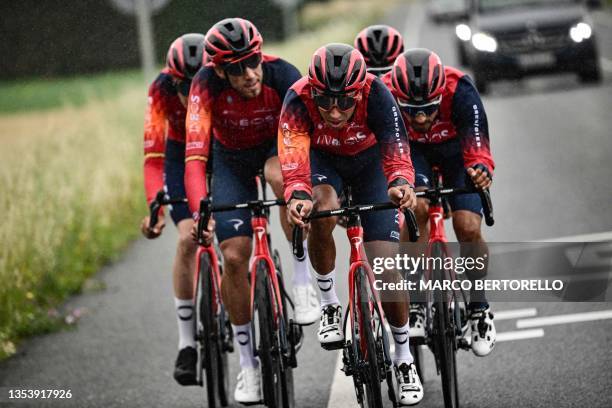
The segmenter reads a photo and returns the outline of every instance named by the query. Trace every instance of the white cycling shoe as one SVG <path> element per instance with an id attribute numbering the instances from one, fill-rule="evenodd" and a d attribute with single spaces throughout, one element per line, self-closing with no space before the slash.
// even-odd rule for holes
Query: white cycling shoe
<path id="1" fill-rule="evenodd" d="M 315 322 L 318 318 L 321 310 L 317 294 L 314 288 L 311 284 L 303 286 L 295 286 L 293 289 L 294 315 L 294 322 L 301 325 L 309 325 Z"/>
<path id="2" fill-rule="evenodd" d="M 318 338 L 323 348 L 327 350 L 333 350 L 342 348 L 344 344 L 344 334 L 342 328 L 342 307 L 337 304 L 333 304 L 322 307 L 320 314 L 320 324 L 318 334 Z"/>
<path id="3" fill-rule="evenodd" d="M 261 374 L 259 368 L 243 368 L 238 375 L 237 379 L 237 383 L 234 394 L 234 398 L 236 402 L 244 404 L 255 404 L 262 401 L 261 380 Z"/>
<path id="4" fill-rule="evenodd" d="M 486 307 L 488 308 L 471 310 L 469 318 L 470 319 L 471 339 L 471 346 L 473 353 L 477 356 L 483 357 L 489 354 L 494 348 L 496 340 L 496 330 L 493 321 L 493 315 L 490 310 L 490 307 Z"/>
<path id="5" fill-rule="evenodd" d="M 410 406 L 418 404 L 423 399 L 424 393 L 423 387 L 415 365 L 403 363 L 398 366 L 394 365 L 395 374 L 398 387 L 397 398 L 399 406 Z"/>

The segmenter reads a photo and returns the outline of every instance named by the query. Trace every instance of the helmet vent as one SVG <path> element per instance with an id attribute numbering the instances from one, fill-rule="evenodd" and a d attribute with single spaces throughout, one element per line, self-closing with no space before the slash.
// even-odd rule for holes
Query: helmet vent
<path id="1" fill-rule="evenodd" d="M 334 62 L 333 66 L 335 67 L 339 67 L 341 64 L 343 57 L 344 56 L 335 55 L 334 58 Z"/>
<path id="2" fill-rule="evenodd" d="M 413 67 L 414 71 L 414 74 L 415 78 L 420 78 L 422 73 L 422 67 L 420 66 L 415 66 Z"/>
<path id="3" fill-rule="evenodd" d="M 196 56 L 197 50 L 197 46 L 189 46 L 188 48 L 189 52 L 189 56 L 192 58 Z"/>

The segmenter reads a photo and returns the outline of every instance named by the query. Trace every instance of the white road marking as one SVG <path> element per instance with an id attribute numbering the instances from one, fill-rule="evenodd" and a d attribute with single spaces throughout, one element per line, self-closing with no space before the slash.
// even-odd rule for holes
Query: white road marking
<path id="1" fill-rule="evenodd" d="M 523 318 L 528 317 L 532 317 L 537 315 L 537 311 L 536 308 L 527 308 L 523 309 L 518 309 L 503 311 L 494 311 L 494 321 L 506 320 Z"/>
<path id="2" fill-rule="evenodd" d="M 528 319 L 518 320 L 516 324 L 517 328 L 527 328 L 539 326 L 545 326 L 581 322 L 592 321 L 597 320 L 612 319 L 612 310 L 604 310 L 602 311 L 597 311 L 581 313 L 570 314 L 550 316 Z"/>
<path id="3" fill-rule="evenodd" d="M 496 342 L 500 342 L 520 340 L 527 339 L 535 338 L 539 338 L 544 336 L 544 330 L 539 328 L 540 329 L 513 331 L 497 333 Z M 497 321 L 497 315 L 495 319 Z"/>
<path id="4" fill-rule="evenodd" d="M 612 240 L 612 231 L 608 231 L 604 232 L 578 235 L 562 237 L 545 239 L 534 241 L 532 242 L 592 242 L 607 241 Z M 608 62 L 612 64 L 612 60 Z"/>

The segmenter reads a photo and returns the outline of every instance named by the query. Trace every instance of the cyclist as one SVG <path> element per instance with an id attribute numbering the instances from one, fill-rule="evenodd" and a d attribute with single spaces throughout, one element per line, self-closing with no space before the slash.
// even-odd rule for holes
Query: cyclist
<path id="1" fill-rule="evenodd" d="M 489 146 L 488 120 L 479 93 L 469 76 L 454 68 L 443 65 L 438 55 L 427 49 L 409 49 L 398 57 L 391 72 L 383 78 L 396 98 L 408 128 L 412 161 L 416 172 L 416 188 L 425 189 L 430 183 L 433 163 L 438 165 L 443 175 L 445 187 L 460 187 L 465 185 L 466 172 L 478 189 L 485 189 L 491 185 L 494 163 Z M 488 249 L 481 233 L 482 204 L 477 193 L 453 196 L 448 200 L 452 210 L 453 227 L 459 243 L 468 243 L 461 246 L 461 257 L 488 257 Z M 472 352 L 478 356 L 487 356 L 495 345 L 496 332 L 490 307 L 483 291 L 471 290 L 468 314 L 470 322 Z M 411 306 L 411 332 L 412 337 L 424 335 L 424 306 L 414 302 Z M 427 199 L 419 199 L 416 214 L 421 234 L 420 241 L 426 243 L 429 235 Z M 481 279 L 486 276 L 486 266 L 481 272 L 475 269 L 465 272 L 470 280 Z"/>
<path id="2" fill-rule="evenodd" d="M 404 50 L 404 43 L 401 34 L 394 28 L 387 25 L 372 25 L 363 29 L 356 37 L 354 41 L 354 47 L 360 51 L 364 57 L 367 67 L 367 71 L 379 77 L 390 71 L 396 59 Z"/>
<path id="3" fill-rule="evenodd" d="M 293 85 L 284 100 L 278 137 L 279 155 L 283 172 L 285 198 L 288 202 L 289 220 L 292 225 L 304 226 L 302 218 L 314 210 L 336 209 L 338 197 L 345 184 L 350 186 L 356 203 L 384 202 L 390 199 L 404 207 L 414 207 L 416 201 L 411 184 L 415 179 L 410 159 L 406 131 L 397 106 L 389 90 L 372 74 L 367 73 L 364 59 L 360 52 L 348 45 L 332 43 L 319 48 L 312 57 L 308 74 Z M 335 289 L 335 246 L 332 234 L 336 221 L 332 218 L 312 221 L 310 228 L 308 248 L 319 288 L 322 307 L 318 338 L 325 349 L 341 347 L 344 341 L 342 323 L 342 311 Z M 414 405 L 423 398 L 423 388 L 414 365 L 408 342 L 408 305 L 401 294 L 390 301 L 382 302 L 395 342 L 394 366 L 399 387 L 399 402 L 404 405 Z M 399 236 L 395 209 L 363 215 L 364 245 L 369 257 L 393 256 L 397 253 Z M 393 272 L 384 279 L 395 279 Z"/>
<path id="4" fill-rule="evenodd" d="M 184 178 L 185 123 L 187 100 L 191 79 L 202 65 L 205 57 L 204 48 L 204 35 L 191 33 L 177 38 L 170 46 L 165 67 L 153 82 L 149 89 L 144 138 L 144 180 L 147 202 L 151 202 L 162 186 L 172 198 L 185 197 Z M 171 207 L 170 215 L 178 230 L 179 239 L 173 266 L 173 283 L 179 335 L 179 353 L 175 363 L 174 378 L 182 385 L 195 385 L 197 352 L 195 348 L 193 302 L 193 274 L 196 246 L 190 236 L 193 223 L 190 212 L 186 204 L 176 204 Z M 160 210 L 158 222 L 153 228 L 149 228 L 149 216 L 144 218 L 141 225 L 141 230 L 144 236 L 150 239 L 159 237 L 165 225 L 163 210 Z"/>
<path id="5" fill-rule="evenodd" d="M 254 179 L 259 170 L 263 168 L 265 177 L 277 197 L 282 197 L 283 186 L 275 139 L 282 102 L 288 89 L 301 75 L 293 65 L 277 57 L 261 54 L 262 38 L 256 27 L 249 21 L 239 18 L 229 18 L 216 23 L 206 34 L 205 49 L 212 61 L 195 76 L 190 92 L 187 121 L 186 176 L 187 197 L 192 212 L 197 210 L 200 198 L 206 196 L 205 176 L 210 140 L 214 157 L 211 193 L 213 201 L 218 204 L 243 202 L 257 199 L 257 191 Z M 250 292 L 247 276 L 252 244 L 252 229 L 248 209 L 216 214 L 216 232 L 224 260 L 224 274 L 221 291 L 239 345 L 241 370 L 235 392 L 236 401 L 246 403 L 261 401 L 260 376 L 250 337 Z M 310 324 L 317 320 L 319 307 L 316 292 L 311 282 L 308 260 L 294 259 L 293 289 L 296 323 Z M 291 240 L 291 230 L 285 215 L 285 209 L 281 207 L 281 223 L 287 239 Z"/>

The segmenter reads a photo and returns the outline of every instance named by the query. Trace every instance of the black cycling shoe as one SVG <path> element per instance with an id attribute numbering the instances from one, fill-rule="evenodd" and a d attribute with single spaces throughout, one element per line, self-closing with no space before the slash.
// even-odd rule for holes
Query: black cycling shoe
<path id="1" fill-rule="evenodd" d="M 180 350 L 176 360 L 174 374 L 175 380 L 181 385 L 185 386 L 194 385 L 198 385 L 196 379 L 196 374 L 197 352 L 195 348 L 189 346 Z"/>

